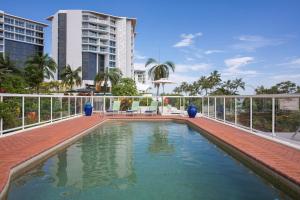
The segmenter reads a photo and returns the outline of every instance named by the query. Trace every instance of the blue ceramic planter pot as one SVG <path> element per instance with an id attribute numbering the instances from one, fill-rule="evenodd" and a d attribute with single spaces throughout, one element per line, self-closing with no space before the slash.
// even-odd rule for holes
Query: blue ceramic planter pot
<path id="1" fill-rule="evenodd" d="M 90 102 L 87 102 L 84 107 L 85 115 L 87 116 L 91 116 L 92 114 L 93 107 L 92 106 Z"/>
<path id="2" fill-rule="evenodd" d="M 187 111 L 190 118 L 195 118 L 195 117 L 197 113 L 197 107 L 193 105 L 189 105 Z"/>

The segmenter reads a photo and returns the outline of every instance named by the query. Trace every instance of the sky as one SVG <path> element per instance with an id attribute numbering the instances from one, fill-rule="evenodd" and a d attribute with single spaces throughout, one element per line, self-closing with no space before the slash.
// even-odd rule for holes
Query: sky
<path id="1" fill-rule="evenodd" d="M 246 90 L 240 93 L 245 94 L 253 94 L 255 88 L 260 85 L 269 86 L 282 81 L 290 80 L 300 85 L 300 27 L 299 23 L 300 15 L 300 0 L 294 0 L 175 0 L 90 0 L 45 0 L 41 1 L 33 0 L 0 0 L 0 10 L 19 16 L 50 24 L 44 19 L 61 9 L 87 9 L 119 16 L 125 16 L 137 18 L 135 49 L 135 68 L 144 69 L 144 64 L 147 58 L 154 58 L 160 62 L 173 61 L 176 65 L 175 73 L 170 75 L 170 79 L 178 83 L 167 87 L 166 92 L 170 91 L 182 81 L 192 82 L 204 75 L 208 75 L 214 70 L 218 70 L 221 74 L 223 80 L 241 78 L 246 82 Z M 50 27 L 46 31 L 45 52 L 51 54 L 51 40 Z"/>

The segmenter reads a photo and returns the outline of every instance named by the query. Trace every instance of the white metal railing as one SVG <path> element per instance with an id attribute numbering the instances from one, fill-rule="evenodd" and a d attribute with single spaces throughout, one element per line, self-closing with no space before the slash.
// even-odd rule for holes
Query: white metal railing
<path id="1" fill-rule="evenodd" d="M 237 127 L 242 128 L 251 132 L 264 134 L 273 137 L 277 137 L 286 140 L 300 141 L 300 134 L 295 134 L 295 132 L 300 126 L 300 95 L 247 95 L 225 96 L 160 96 L 156 97 L 134 96 L 75 96 L 53 95 L 19 94 L 12 94 L 0 93 L 0 102 L 14 102 L 16 105 L 15 112 L 11 118 L 12 122 L 7 119 L 0 119 L 0 135 L 8 134 L 17 130 L 22 130 L 31 127 L 53 122 L 83 114 L 84 104 L 88 101 L 92 102 L 94 112 L 104 112 L 111 107 L 113 101 L 117 99 L 121 101 L 121 109 L 124 111 L 130 108 L 132 100 L 140 100 L 141 107 L 148 107 L 152 100 L 159 100 L 159 110 L 161 114 L 166 115 L 180 114 L 187 115 L 186 111 L 189 104 L 194 104 L 198 109 L 199 115 Z"/>

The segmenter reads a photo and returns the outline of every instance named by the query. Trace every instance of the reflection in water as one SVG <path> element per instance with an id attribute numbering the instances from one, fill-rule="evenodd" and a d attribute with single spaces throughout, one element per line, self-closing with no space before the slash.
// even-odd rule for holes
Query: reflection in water
<path id="1" fill-rule="evenodd" d="M 149 146 L 148 151 L 152 153 L 173 153 L 175 149 L 173 145 L 174 144 L 169 144 L 168 137 L 168 130 L 166 127 L 162 126 L 154 126 L 154 128 L 152 136 L 150 138 L 150 142 Z"/>
<path id="2" fill-rule="evenodd" d="M 68 180 L 67 173 L 67 153 L 65 149 L 64 151 L 60 153 L 57 155 L 58 161 L 58 168 L 56 174 L 57 180 L 58 178 L 57 186 L 65 186 Z"/>
<path id="3" fill-rule="evenodd" d="M 280 199 L 280 193 L 268 184 L 263 181 L 229 156 L 224 156 L 224 152 L 220 150 L 210 143 L 196 131 L 183 124 L 168 122 L 111 122 L 105 124 L 83 137 L 78 141 L 12 182 L 7 199 L 38 200 L 78 199 L 86 200 L 110 199 L 114 200 L 139 199 L 147 200 L 158 199 L 183 199 L 187 200 L 202 199 L 216 200 L 221 199 L 246 200 L 259 199 Z"/>

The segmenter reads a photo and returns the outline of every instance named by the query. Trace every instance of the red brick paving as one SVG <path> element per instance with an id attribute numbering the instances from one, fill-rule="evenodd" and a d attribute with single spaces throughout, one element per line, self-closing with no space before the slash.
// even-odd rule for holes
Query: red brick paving
<path id="1" fill-rule="evenodd" d="M 34 129 L 6 137 L 0 138 L 0 191 L 2 191 L 9 178 L 10 169 L 31 158 L 84 131 L 107 119 L 155 119 L 159 120 L 166 119 L 184 119 L 206 131 L 223 141 L 233 146 L 240 151 L 253 158 L 294 182 L 300 185 L 300 151 L 295 149 L 257 136 L 218 122 L 203 118 L 197 118 L 193 119 L 174 116 L 169 117 L 165 116 L 124 116 L 102 117 L 99 115 L 94 115 L 91 117 L 80 117 L 35 129 Z"/>

